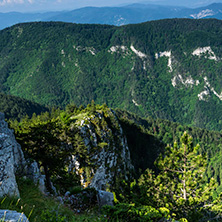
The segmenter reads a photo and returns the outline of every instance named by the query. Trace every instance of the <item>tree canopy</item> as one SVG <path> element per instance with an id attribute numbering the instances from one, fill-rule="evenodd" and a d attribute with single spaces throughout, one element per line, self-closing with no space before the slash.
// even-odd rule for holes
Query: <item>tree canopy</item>
<path id="1" fill-rule="evenodd" d="M 157 176 L 150 170 L 148 170 L 139 178 L 139 183 L 142 187 L 143 192 L 146 194 L 145 201 L 150 204 L 160 207 L 167 207 L 179 218 L 183 217 L 188 219 L 188 221 L 199 221 L 199 219 L 206 216 L 210 212 L 213 217 L 218 213 L 213 210 L 213 207 L 217 206 L 221 209 L 221 202 L 219 198 L 215 203 L 213 197 L 213 193 L 215 190 L 217 185 L 214 179 L 212 177 L 208 182 L 204 174 L 206 169 L 207 161 L 206 156 L 199 153 L 199 145 L 193 146 L 192 137 L 187 134 L 185 131 L 180 140 L 180 145 L 176 141 L 173 146 L 167 146 L 164 154 L 159 156 L 156 162 L 159 172 Z"/>

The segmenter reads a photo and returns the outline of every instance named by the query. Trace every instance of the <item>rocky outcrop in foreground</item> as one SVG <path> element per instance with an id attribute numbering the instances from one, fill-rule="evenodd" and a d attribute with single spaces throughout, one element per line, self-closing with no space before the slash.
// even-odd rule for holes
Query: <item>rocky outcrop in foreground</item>
<path id="1" fill-rule="evenodd" d="M 80 175 L 82 185 L 86 187 L 89 185 L 97 190 L 105 190 L 108 188 L 112 189 L 118 181 L 116 180 L 126 179 L 129 174 L 133 171 L 134 167 L 131 163 L 130 152 L 128 147 L 127 140 L 124 134 L 121 126 L 118 120 L 114 111 L 108 108 L 101 111 L 97 110 L 94 114 L 88 115 L 87 113 L 79 115 L 80 116 L 71 117 L 74 121 L 73 127 L 78 128 L 83 141 L 87 149 L 87 153 L 91 166 L 86 168 L 83 167 L 80 158 L 77 156 L 72 156 L 72 159 L 69 168 L 76 171 L 76 173 Z"/>
<path id="2" fill-rule="evenodd" d="M 29 222 L 29 221 L 26 216 L 22 213 L 18 213 L 17 211 L 4 210 L 0 210 L 0 221 L 2 221 L 2 220 L 6 222 Z"/>
<path id="3" fill-rule="evenodd" d="M 19 196 L 19 192 L 15 177 L 15 173 L 17 172 L 18 173 L 22 171 L 24 166 L 25 166 L 25 161 L 23 153 L 20 146 L 16 141 L 14 136 L 13 131 L 8 128 L 8 124 L 5 121 L 5 117 L 3 113 L 0 113 L 0 196 L 8 195 L 11 196 Z"/>

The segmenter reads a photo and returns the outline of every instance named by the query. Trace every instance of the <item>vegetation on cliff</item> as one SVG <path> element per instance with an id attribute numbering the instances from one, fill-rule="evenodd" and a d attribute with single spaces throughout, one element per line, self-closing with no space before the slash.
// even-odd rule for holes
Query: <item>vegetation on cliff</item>
<path id="1" fill-rule="evenodd" d="M 221 185 L 220 170 L 218 150 L 220 150 L 222 137 L 220 133 L 197 128 L 188 127 L 168 121 L 159 119 L 155 120 L 151 118 L 143 119 L 129 112 L 120 110 L 113 111 L 105 105 L 96 105 L 93 100 L 87 107 L 72 105 L 68 105 L 65 110 L 55 110 L 37 115 L 33 115 L 30 119 L 26 117 L 18 121 L 10 121 L 10 126 L 14 128 L 17 139 L 21 144 L 26 156 L 36 160 L 44 169 L 46 176 L 48 173 L 48 188 L 52 191 L 50 180 L 62 195 L 68 190 L 73 190 L 82 180 L 82 185 L 87 186 L 92 182 L 93 174 L 98 168 L 98 160 L 93 159 L 104 149 L 109 153 L 108 144 L 112 144 L 117 157 L 117 166 L 113 165 L 106 161 L 104 166 L 114 177 L 107 188 L 115 193 L 115 207 L 105 207 L 102 212 L 108 217 L 102 220 L 123 220 L 127 217 L 127 221 L 157 221 L 162 218 L 173 218 L 178 219 L 185 218 L 193 221 L 197 221 L 208 218 L 220 218 L 220 195 Z M 115 174 L 115 170 L 119 173 L 118 166 L 123 166 L 119 157 L 123 155 L 121 141 L 118 135 L 121 129 L 126 138 L 130 153 L 130 157 L 133 167 L 125 176 L 121 173 Z M 80 164 L 78 176 L 75 171 L 69 171 L 70 155 L 79 156 L 78 160 Z M 95 134 L 88 134 L 86 127 L 90 129 Z M 70 206 L 75 208 L 76 204 Z M 192 135 L 193 139 L 188 135 Z"/>

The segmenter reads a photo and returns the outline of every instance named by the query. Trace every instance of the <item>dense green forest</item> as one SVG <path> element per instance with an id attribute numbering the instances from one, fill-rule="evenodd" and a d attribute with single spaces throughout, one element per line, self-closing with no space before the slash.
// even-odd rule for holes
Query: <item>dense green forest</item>
<path id="1" fill-rule="evenodd" d="M 148 118 L 144 119 L 132 113 L 126 111 L 120 110 L 116 110 L 116 114 L 120 120 L 122 126 L 125 131 L 131 152 L 136 160 L 135 162 L 135 168 L 144 170 L 147 168 L 151 168 L 155 170 L 153 163 L 156 159 L 161 150 L 163 151 L 167 144 L 173 144 L 174 140 L 178 142 L 184 131 L 188 132 L 193 138 L 193 144 L 200 144 L 199 152 L 207 154 L 208 158 L 208 163 L 206 167 L 206 176 L 209 178 L 214 177 L 219 184 L 218 190 L 219 194 L 221 190 L 221 183 L 222 179 L 221 174 L 221 156 L 220 154 L 222 146 L 222 133 L 215 131 L 211 131 L 195 127 L 191 127 L 172 122 L 167 120 Z"/>
<path id="2" fill-rule="evenodd" d="M 118 27 L 103 25 L 73 24 L 57 22 L 43 22 L 19 24 L 0 31 L 0 91 L 9 94 L 14 95 L 37 102 L 43 105 L 64 107 L 72 102 L 78 105 L 87 105 L 92 99 L 97 103 L 101 104 L 106 103 L 109 107 L 125 109 L 145 117 L 150 116 L 156 118 L 166 119 L 188 125 L 215 130 L 221 130 L 221 122 L 220 118 L 222 113 L 221 82 L 220 74 L 222 65 L 221 61 L 222 55 L 221 45 L 222 33 L 222 22 L 214 19 L 197 20 L 185 19 L 168 19 Z"/>
<path id="3" fill-rule="evenodd" d="M 33 113 L 37 114 L 38 115 L 42 113 L 40 112 L 44 112 L 49 111 L 49 109 L 37 103 L 29 101 L 30 100 L 23 99 L 15 96 L 7 95 L 0 93 L 0 112 L 4 113 L 6 118 L 9 119 L 16 119 L 18 120 L 26 116 L 32 117 Z"/>
<path id="4" fill-rule="evenodd" d="M 20 143 L 26 158 L 37 162 L 45 176 L 47 189 L 52 195 L 54 191 L 53 184 L 61 196 L 68 190 L 74 195 L 90 192 L 94 199 L 97 191 L 89 189 L 85 191 L 81 188 L 93 183 L 93 178 L 97 171 L 105 169 L 104 183 L 98 188 L 114 192 L 115 206 L 102 208 L 100 212 L 106 216 L 105 221 L 144 221 L 176 220 L 181 222 L 190 221 L 221 220 L 222 163 L 222 125 L 221 119 L 222 114 L 221 73 L 222 61 L 222 22 L 218 20 L 169 19 L 119 27 L 104 25 L 85 25 L 56 22 L 43 22 L 19 24 L 0 31 L 0 89 L 1 95 L 0 111 L 4 112 L 11 128 L 14 129 L 16 140 Z M 80 211 L 84 211 L 96 207 L 85 204 Z M 67 203 L 71 209 L 78 213 L 78 206 Z M 43 213 L 41 217 L 52 217 L 52 211 L 48 215 Z M 72 165 L 72 161 L 80 163 L 78 167 Z M 60 221 L 67 221 L 60 215 Z M 45 107 L 60 107 L 50 109 Z"/>
<path id="5" fill-rule="evenodd" d="M 46 178 L 47 189 L 52 191 L 50 180 L 56 187 L 59 193 L 63 194 L 68 190 L 76 190 L 80 183 L 80 177 L 74 173 L 70 173 L 67 168 L 70 155 L 78 155 L 81 163 L 79 171 L 82 175 L 86 175 L 86 185 L 90 183 L 92 178 L 91 169 L 95 172 L 98 167 L 93 156 L 98 154 L 103 149 L 107 152 L 114 151 L 118 160 L 122 156 L 122 147 L 119 135 L 121 131 L 125 135 L 130 152 L 131 161 L 134 168 L 128 170 L 127 181 L 117 167 L 124 168 L 121 161 L 113 168 L 109 168 L 108 161 L 106 166 L 112 173 L 118 172 L 118 176 L 109 185 L 109 190 L 115 193 L 115 207 L 105 207 L 101 212 L 110 218 L 99 217 L 101 221 L 126 221 L 152 221 L 158 221 L 162 218 L 175 219 L 182 221 L 200 221 L 209 218 L 221 218 L 221 202 L 220 198 L 221 186 L 221 168 L 220 159 L 222 136 L 220 132 L 181 125 L 167 120 L 148 118 L 142 118 L 132 113 L 118 109 L 113 111 L 106 105 L 96 105 L 93 101 L 86 106 L 69 105 L 64 109 L 55 109 L 49 112 L 45 112 L 40 115 L 33 114 L 31 118 L 26 117 L 19 120 L 9 120 L 10 125 L 15 131 L 16 139 L 22 146 L 25 156 L 35 160 L 43 167 Z M 186 178 L 186 194 L 189 199 L 185 200 L 180 191 L 180 184 L 185 180 L 180 178 Z M 87 133 L 80 130 L 88 128 L 96 135 L 91 134 L 89 142 L 85 144 Z M 186 163 L 187 173 L 175 174 L 181 167 Z M 167 168 L 173 170 L 165 174 Z M 53 218 L 53 214 L 49 212 L 48 216 Z M 95 137 L 97 142 L 95 147 L 95 140 L 91 137 Z M 185 154 L 187 162 L 183 162 Z M 76 209 L 76 204 L 70 208 Z M 63 218 L 61 214 L 58 218 Z"/>

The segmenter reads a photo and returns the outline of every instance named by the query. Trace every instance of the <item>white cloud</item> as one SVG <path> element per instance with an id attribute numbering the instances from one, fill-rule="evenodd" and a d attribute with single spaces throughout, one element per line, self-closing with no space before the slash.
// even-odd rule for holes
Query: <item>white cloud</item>
<path id="1" fill-rule="evenodd" d="M 0 0 L 0 6 L 6 6 L 20 4 L 30 3 L 31 5 L 33 2 L 33 0 Z"/>

